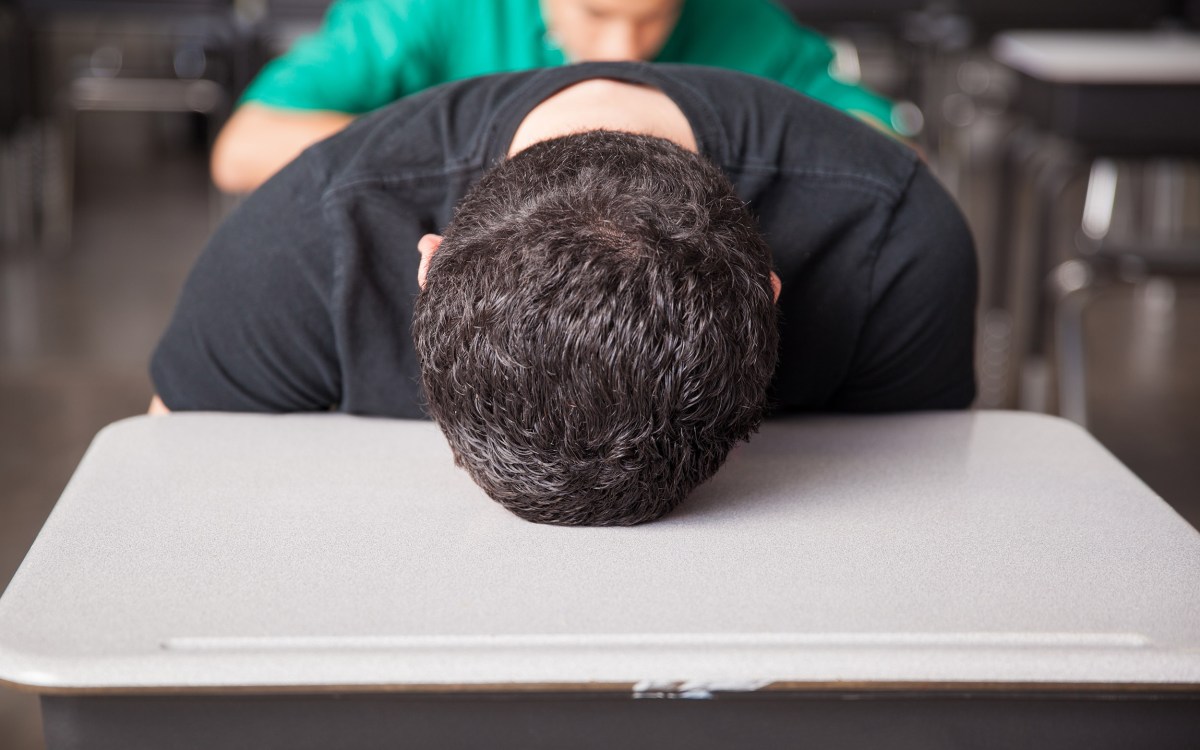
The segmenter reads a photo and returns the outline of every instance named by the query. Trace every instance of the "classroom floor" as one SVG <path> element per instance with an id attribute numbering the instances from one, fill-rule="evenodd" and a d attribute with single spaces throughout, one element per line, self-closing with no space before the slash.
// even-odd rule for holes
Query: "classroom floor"
<path id="1" fill-rule="evenodd" d="M 81 133 L 75 240 L 69 251 L 53 258 L 27 247 L 7 248 L 0 260 L 0 588 L 8 582 L 97 429 L 112 421 L 143 412 L 152 393 L 145 367 L 152 348 L 166 322 L 183 279 L 212 226 L 210 197 L 203 158 L 162 135 L 151 120 L 130 115 L 97 115 Z M 1093 428 L 1095 435 L 1186 518 L 1200 527 L 1200 374 L 1200 284 L 1119 289 L 1097 300 L 1088 318 Z M 35 697 L 0 687 L 0 748 L 31 750 L 43 747 Z"/>

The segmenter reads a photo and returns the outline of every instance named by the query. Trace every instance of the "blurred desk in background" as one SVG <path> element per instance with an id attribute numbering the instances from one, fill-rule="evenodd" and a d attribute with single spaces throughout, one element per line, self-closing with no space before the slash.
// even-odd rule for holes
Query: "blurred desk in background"
<path id="1" fill-rule="evenodd" d="M 1022 84 L 1015 105 L 1020 113 L 1029 116 L 1037 127 L 1097 152 L 1109 152 L 1121 155 L 1200 155 L 1200 95 L 1200 34 L 1173 32 L 1004 32 L 993 41 L 993 57 L 1018 73 Z"/>
<path id="2" fill-rule="evenodd" d="M 989 298 L 1007 303 L 1013 336 L 1007 376 L 1012 398 L 1030 408 L 1044 410 L 1048 402 L 1048 358 L 1056 358 L 1058 411 L 1074 421 L 1086 425 L 1086 390 L 1082 318 L 1088 292 L 1098 273 L 1146 275 L 1200 275 L 1200 237 L 1186 238 L 1181 229 L 1184 223 L 1182 165 L 1200 157 L 1200 34 L 1173 32 L 1022 32 L 1001 33 L 993 42 L 994 59 L 1018 73 L 1019 87 L 1011 108 L 1026 124 L 1008 143 L 999 190 L 997 252 L 1000 267 Z M 1117 160 L 1155 169 L 1161 178 L 1156 214 L 1119 238 L 1110 233 L 1117 193 Z M 1062 193 L 1085 175 L 1088 180 L 1083 214 L 1067 242 L 1060 244 Z M 1027 179 L 1032 185 L 1032 242 L 1017 243 L 1012 228 L 1017 196 Z M 1057 334 L 1053 352 L 1046 337 L 1053 320 Z"/>
<path id="3" fill-rule="evenodd" d="M 40 118 L 41 141 L 35 161 L 44 162 L 31 211 L 40 245 L 60 253 L 72 248 L 75 213 L 76 149 L 78 137 L 91 113 L 132 112 L 172 116 L 197 115 L 197 145 L 207 153 L 212 140 L 231 113 L 243 89 L 267 60 L 284 51 L 296 37 L 317 27 L 329 0 L 20 0 L 21 18 L 30 29 L 26 42 L 32 46 L 28 75 L 36 94 L 36 106 L 30 110 Z M 215 224 L 227 209 L 230 201 L 213 191 L 209 199 Z M 0 13 L 0 53 L 5 53 L 4 15 Z M 5 98 L 0 91 L 0 131 L 3 127 Z"/>
<path id="4" fill-rule="evenodd" d="M 1200 734 L 1200 535 L 1083 431 L 1063 420 L 1015 412 L 961 412 L 854 418 L 819 418 L 769 423 L 676 511 L 661 521 L 630 528 L 575 528 L 529 525 L 492 502 L 458 469 L 434 424 L 330 415 L 284 416 L 192 414 L 126 419 L 99 434 L 0 603 L 0 679 L 41 694 L 48 748 L 432 748 L 791 747 L 1025 747 L 1068 748 L 1189 747 Z"/>

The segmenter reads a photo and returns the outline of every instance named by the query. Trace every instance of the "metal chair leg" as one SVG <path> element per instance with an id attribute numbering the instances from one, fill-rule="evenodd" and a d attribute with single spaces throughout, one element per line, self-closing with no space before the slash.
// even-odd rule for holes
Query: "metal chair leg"
<path id="1" fill-rule="evenodd" d="M 1108 235 L 1112 225 L 1119 173 L 1117 163 L 1110 159 L 1097 159 L 1091 164 L 1081 225 L 1082 232 L 1092 240 L 1101 241 Z"/>
<path id="2" fill-rule="evenodd" d="M 988 283 L 982 292 L 980 399 L 985 406 L 1011 408 L 1017 404 L 1019 393 L 1018 381 L 1024 354 L 1024 335 L 1027 318 L 1028 293 L 1021 288 L 1030 274 L 1024 239 L 1016 232 L 1026 201 L 1019 199 L 1023 187 L 1046 167 L 1044 141 L 1032 128 L 1018 127 L 1010 135 L 999 159 L 998 181 L 994 208 L 992 246 L 984 259 Z"/>
<path id="3" fill-rule="evenodd" d="M 1050 275 L 1048 293 L 1052 298 L 1055 339 L 1055 359 L 1057 379 L 1058 411 L 1060 415 L 1087 429 L 1087 387 L 1084 312 L 1091 299 L 1095 275 L 1090 263 L 1074 258 L 1057 266 Z"/>

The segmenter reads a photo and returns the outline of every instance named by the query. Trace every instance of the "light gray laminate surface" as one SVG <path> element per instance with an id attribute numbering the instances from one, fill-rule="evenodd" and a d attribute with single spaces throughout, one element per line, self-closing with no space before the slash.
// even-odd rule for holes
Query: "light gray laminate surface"
<path id="1" fill-rule="evenodd" d="M 1080 428 L 1055 418 L 1006 411 L 851 418 L 818 418 L 770 423 L 677 511 L 661 521 L 632 528 L 566 528 L 528 524 L 493 503 L 453 466 L 447 445 L 433 424 L 330 415 L 282 416 L 186 414 L 121 421 L 100 432 L 0 603 L 0 679 L 44 690 L 235 687 L 375 687 L 591 685 L 634 691 L 740 689 L 796 683 L 895 683 L 1200 684 L 1200 535 Z"/>
<path id="2" fill-rule="evenodd" d="M 1200 84 L 1200 34 L 1181 32 L 1013 31 L 998 35 L 992 45 L 992 54 L 999 62 L 1037 79 L 1068 84 Z"/>

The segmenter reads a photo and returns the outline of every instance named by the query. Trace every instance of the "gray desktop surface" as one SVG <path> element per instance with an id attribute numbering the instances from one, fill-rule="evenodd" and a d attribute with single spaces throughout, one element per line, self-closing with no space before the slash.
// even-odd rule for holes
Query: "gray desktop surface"
<path id="1" fill-rule="evenodd" d="M 632 528 L 568 528 L 527 524 L 488 499 L 453 462 L 443 438 L 432 424 L 331 415 L 281 416 L 190 414 L 129 419 L 104 429 L 89 451 L 0 603 L 0 679 L 50 693 L 249 688 L 309 690 L 582 689 L 684 694 L 839 685 L 989 684 L 1150 688 L 1200 686 L 1200 535 L 1080 428 L 1053 418 L 1004 411 L 776 421 L 734 452 L 720 473 L 664 520 Z"/>

